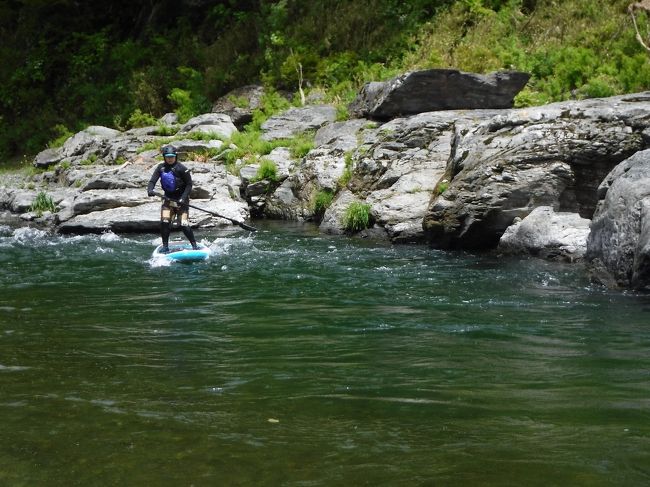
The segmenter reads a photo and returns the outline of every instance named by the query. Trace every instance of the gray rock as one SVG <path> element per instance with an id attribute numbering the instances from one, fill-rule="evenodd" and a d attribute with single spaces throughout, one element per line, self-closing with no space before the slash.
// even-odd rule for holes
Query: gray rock
<path id="1" fill-rule="evenodd" d="M 132 207 L 122 207 L 90 212 L 72 217 L 59 225 L 59 232 L 64 233 L 82 234 L 93 233 L 103 233 L 107 231 L 112 231 L 116 233 L 129 232 L 157 232 L 160 227 L 160 204 L 156 202 Z"/>
<path id="2" fill-rule="evenodd" d="M 121 133 L 120 131 L 101 126 L 90 126 L 67 139 L 63 146 L 63 152 L 65 157 L 76 155 L 80 155 L 88 151 L 88 148 L 94 145 L 100 145 L 104 142 L 109 139 L 118 137 Z"/>
<path id="3" fill-rule="evenodd" d="M 291 151 L 285 147 L 278 147 L 262 158 L 274 162 L 277 168 L 277 180 L 282 181 L 289 176 L 294 166 L 296 161 L 294 161 L 291 155 Z"/>
<path id="4" fill-rule="evenodd" d="M 4 196 L 5 201 L 3 202 L 3 206 L 11 211 L 11 212 L 21 214 L 29 211 L 39 191 L 35 190 L 27 190 L 15 189 L 7 192 Z"/>
<path id="5" fill-rule="evenodd" d="M 314 140 L 315 147 L 320 147 L 326 145 L 330 148 L 345 151 L 350 151 L 355 149 L 360 144 L 356 136 L 363 128 L 367 126 L 370 122 L 364 119 L 357 119 L 348 121 L 331 123 L 324 126 L 316 132 Z"/>
<path id="6" fill-rule="evenodd" d="M 582 102 L 565 102 L 534 108 L 507 111 L 500 115 L 489 116 L 478 123 L 460 119 L 455 123 L 454 138 L 446 174 L 450 182 L 445 192 L 433 198 L 424 220 L 424 230 L 431 245 L 442 248 L 491 248 L 497 245 L 506 228 L 518 217 L 523 219 L 537 206 L 551 206 L 557 211 L 578 213 L 584 218 L 591 219 L 597 202 L 597 186 L 610 170 L 623 160 L 646 146 L 642 133 L 650 113 L 650 100 L 644 97 L 614 97 L 606 100 L 589 100 Z M 478 116 L 480 111 L 470 112 Z"/>
<path id="7" fill-rule="evenodd" d="M 248 164 L 240 168 L 240 176 L 242 180 L 245 184 L 249 184 L 252 180 L 253 181 L 257 179 L 257 175 L 260 165 L 261 164 L 256 163 L 252 164 Z"/>
<path id="8" fill-rule="evenodd" d="M 102 171 L 96 171 L 88 170 L 71 172 L 68 176 L 72 182 L 79 180 L 79 184 L 83 191 L 96 190 L 115 190 L 131 188 L 142 188 L 146 186 L 151 175 L 143 166 L 132 166 L 124 168 L 106 169 Z"/>
<path id="9" fill-rule="evenodd" d="M 368 203 L 360 199 L 349 190 L 345 189 L 340 192 L 335 199 L 330 207 L 326 210 L 319 228 L 321 232 L 336 235 L 350 234 L 350 231 L 345 228 L 345 214 L 349 206 L 353 203 L 359 203 L 366 204 Z M 371 238 L 381 240 L 387 240 L 388 236 L 384 228 L 374 224 L 374 216 L 371 209 L 370 219 L 371 219 L 369 228 L 354 232 L 354 235 L 363 238 Z"/>
<path id="10" fill-rule="evenodd" d="M 106 140 L 103 144 L 99 152 L 94 153 L 100 155 L 107 164 L 115 164 L 118 160 L 137 159 L 142 157 L 146 157 L 146 154 L 139 154 L 138 152 L 144 144 L 148 144 L 157 140 L 155 136 L 143 134 L 141 135 L 125 134 L 115 138 Z M 154 151 L 155 156 L 159 155 L 158 151 Z"/>
<path id="11" fill-rule="evenodd" d="M 278 148 L 264 157 L 275 161 L 281 181 L 249 185 L 258 167 L 243 168 L 241 177 L 228 173 L 210 149 L 221 148 L 221 141 L 173 141 L 183 154 L 197 153 L 196 161 L 184 159 L 195 179 L 192 199 L 219 213 L 226 208 L 234 218 L 245 220 L 250 211 L 259 216 L 300 220 L 322 220 L 321 231 L 343 233 L 342 214 L 352 200 L 369 204 L 375 226 L 359 235 L 388 237 L 392 242 L 430 241 L 433 246 L 447 248 L 495 247 L 500 239 L 507 248 L 505 232 L 523 236 L 525 250 L 552 257 L 561 254 L 574 258 L 581 248 L 549 234 L 557 225 L 576 232 L 584 231 L 584 218 L 591 218 L 598 205 L 616 207 L 615 191 L 624 179 L 629 186 L 622 194 L 629 199 L 646 179 L 626 165 L 608 175 L 617 164 L 650 145 L 650 92 L 617 97 L 567 102 L 526 109 L 457 110 L 431 111 L 393 120 L 371 128 L 366 120 L 333 123 L 334 109 L 326 106 L 326 115 L 318 120 L 319 107 L 291 110 L 275 120 L 287 137 L 314 126 L 317 147 L 301 160 L 292 160 L 287 148 Z M 8 190 L 0 191 L 0 206 L 33 219 L 28 210 L 40 189 L 55 197 L 59 212 L 32 221 L 41 224 L 61 222 L 64 231 L 158 231 L 159 202 L 146 199 L 145 186 L 155 165 L 161 160 L 157 149 L 140 152 L 144 143 L 162 145 L 171 139 L 134 131 L 124 133 L 92 127 L 71 137 L 60 151 L 67 163 L 17 182 L 9 175 L 0 182 Z M 622 197 L 633 221 L 622 226 L 625 216 L 605 217 L 605 209 L 596 225 L 602 225 L 601 241 L 623 242 L 624 256 L 617 258 L 615 245 L 601 245 L 603 255 L 595 253 L 590 262 L 622 285 L 645 286 L 650 234 L 647 197 L 627 201 Z M 314 215 L 314 200 L 321 190 L 335 193 L 335 200 L 325 214 Z M 191 211 L 193 225 L 208 226 L 230 223 L 200 211 Z M 215 117 L 198 117 L 193 127 L 210 126 Z M 571 224 L 554 222 L 558 214 L 573 213 Z M 533 223 L 541 207 L 552 208 L 541 222 Z M 49 165 L 58 156 L 46 153 L 41 156 L 44 166 Z M 616 266 L 624 268 L 631 259 L 631 269 L 618 276 Z M 533 237 L 532 229 L 551 228 Z M 119 157 L 129 163 L 115 165 Z M 626 170 L 635 176 L 626 180 Z"/>
<path id="12" fill-rule="evenodd" d="M 264 88 L 259 85 L 247 85 L 231 91 L 216 101 L 212 108 L 212 112 L 217 113 L 225 114 L 229 116 L 234 124 L 238 129 L 242 129 L 245 125 L 251 122 L 253 118 L 253 111 L 261 107 L 261 100 L 264 94 Z"/>
<path id="13" fill-rule="evenodd" d="M 179 123 L 178 115 L 175 113 L 166 113 L 166 114 L 162 116 L 159 120 L 161 124 L 168 126 L 173 126 Z"/>
<path id="14" fill-rule="evenodd" d="M 49 148 L 37 154 L 33 162 L 33 165 L 38 168 L 47 168 L 61 161 L 63 158 L 62 149 L 55 149 Z"/>
<path id="15" fill-rule="evenodd" d="M 645 150 L 635 154 L 617 166 L 606 177 L 599 189 L 600 200 L 592 222 L 591 229 L 587 245 L 587 258 L 590 262 L 595 276 L 604 283 L 640 289 L 650 289 L 650 150 Z"/>
<path id="16" fill-rule="evenodd" d="M 306 187 L 310 181 L 319 190 L 325 190 L 333 192 L 337 190 L 339 182 L 345 170 L 345 156 L 341 151 L 318 148 L 309 152 L 303 161 L 300 167 L 300 174 L 296 175 L 295 181 L 299 187 Z"/>
<path id="17" fill-rule="evenodd" d="M 248 219 L 250 215 L 246 203 L 242 200 L 235 200 L 226 193 L 217 193 L 208 200 L 193 200 L 192 204 L 202 209 L 233 219 L 240 221 L 244 221 Z M 200 226 L 230 226 L 233 222 L 220 218 L 209 215 L 209 220 L 202 222 Z M 202 213 L 204 217 L 206 213 L 191 207 L 190 215 L 190 219 L 194 218 L 198 219 Z"/>
<path id="18" fill-rule="evenodd" d="M 80 192 L 78 196 L 71 202 L 70 209 L 73 215 L 81 215 L 94 212 L 117 208 L 132 207 L 141 205 L 152 201 L 142 189 L 132 189 L 92 190 Z"/>
<path id="19" fill-rule="evenodd" d="M 517 219 L 514 224 L 507 228 L 499 243 L 499 250 L 514 254 L 529 254 L 545 258 L 572 261 L 580 260 L 586 252 L 587 238 L 591 221 L 575 213 L 565 213 L 555 212 L 552 207 L 542 206 L 536 208 L 522 220 Z"/>
<path id="20" fill-rule="evenodd" d="M 304 221 L 304 216 L 302 202 L 294 193 L 294 188 L 293 183 L 290 179 L 286 179 L 266 200 L 264 208 L 264 215 L 269 218 L 298 221 Z"/>
<path id="21" fill-rule="evenodd" d="M 124 135 L 134 137 L 139 137 L 146 136 L 157 135 L 160 128 L 157 126 L 147 126 L 145 127 L 138 127 L 130 129 L 124 132 Z"/>
<path id="22" fill-rule="evenodd" d="M 240 190 L 252 206 L 254 206 L 256 215 L 262 214 L 267 217 L 296 220 L 301 218 L 292 208 L 287 208 L 298 201 L 294 198 L 289 198 L 291 183 L 285 183 L 295 165 L 288 148 L 278 147 L 262 158 L 275 163 L 277 170 L 275 180 L 264 180 L 256 181 L 259 168 L 261 164 L 256 163 L 245 166 L 240 169 L 240 175 L 242 183 Z M 287 203 L 290 199 L 291 203 Z"/>
<path id="23" fill-rule="evenodd" d="M 122 133 L 117 130 L 101 126 L 89 126 L 66 140 L 61 149 L 62 160 L 67 160 L 76 163 L 86 160 L 93 156 L 101 158 L 108 155 L 111 140 L 119 137 Z"/>
<path id="24" fill-rule="evenodd" d="M 261 180 L 247 185 L 245 189 L 245 194 L 247 198 L 251 198 L 267 194 L 269 190 L 271 185 L 268 180 Z M 257 203 L 260 203 L 259 199 Z"/>
<path id="25" fill-rule="evenodd" d="M 483 75 L 463 72 L 451 69 L 433 69 L 407 73 L 385 82 L 373 82 L 366 85 L 350 106 L 351 116 L 383 120 L 437 110 L 512 108 L 515 95 L 523 88 L 530 78 L 528 73 L 512 71 L 503 71 Z"/>
<path id="26" fill-rule="evenodd" d="M 291 138 L 298 134 L 311 130 L 316 130 L 328 123 L 336 121 L 336 108 L 328 105 L 316 105 L 297 108 L 291 108 L 280 114 L 271 117 L 262 124 L 261 128 L 263 132 L 262 138 L 270 141 L 285 138 Z"/>
<path id="27" fill-rule="evenodd" d="M 422 222 L 438 182 L 443 176 L 452 146 L 453 125 L 456 115 L 430 113 L 407 119 L 396 119 L 378 128 L 381 137 L 364 147 L 366 154 L 358 157 L 353 187 L 362 194 L 367 194 L 366 200 L 370 204 L 378 224 L 384 227 L 393 242 L 421 242 L 424 238 Z"/>
<path id="28" fill-rule="evenodd" d="M 0 207 L 5 208 L 14 213 L 19 214 L 29 212 L 39 193 L 43 192 L 50 198 L 55 205 L 59 206 L 69 193 L 79 192 L 73 189 L 68 190 L 60 188 L 42 188 L 40 189 L 11 189 L 5 192 L 0 199 Z"/>
<path id="29" fill-rule="evenodd" d="M 322 221 L 319 227 L 320 231 L 330 234 L 336 234 L 341 235 L 346 233 L 344 225 L 344 215 L 347 208 L 352 202 L 361 202 L 350 190 L 342 190 L 337 196 L 330 207 L 326 211 Z"/>
<path id="30" fill-rule="evenodd" d="M 183 125 L 179 131 L 181 134 L 198 132 L 210 134 L 214 134 L 218 138 L 229 139 L 233 133 L 238 131 L 228 115 L 215 113 L 209 113 L 200 115 L 189 120 Z"/>
<path id="31" fill-rule="evenodd" d="M 329 150 L 323 147 L 310 151 L 301 163 L 297 166 L 289 177 L 272 193 L 265 195 L 264 215 L 274 218 L 286 218 L 296 220 L 312 219 L 314 217 L 313 210 L 313 201 L 319 191 L 326 191 L 335 192 L 338 188 L 338 182 L 345 169 L 345 155 L 339 150 Z"/>

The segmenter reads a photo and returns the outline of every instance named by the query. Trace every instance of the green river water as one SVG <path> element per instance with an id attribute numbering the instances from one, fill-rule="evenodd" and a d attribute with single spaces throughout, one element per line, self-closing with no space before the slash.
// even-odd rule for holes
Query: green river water
<path id="1" fill-rule="evenodd" d="M 281 486 L 395 485 L 403 486 L 500 486 L 505 485 L 650 486 L 650 296 L 593 287 L 581 266 L 473 254 L 436 251 L 422 246 L 392 246 L 376 242 L 321 235 L 311 226 L 257 222 L 259 233 L 200 231 L 196 235 L 212 248 L 209 262 L 160 266 L 150 260 L 156 235 L 59 236 L 28 228 L 0 227 L 0 485 Z"/>

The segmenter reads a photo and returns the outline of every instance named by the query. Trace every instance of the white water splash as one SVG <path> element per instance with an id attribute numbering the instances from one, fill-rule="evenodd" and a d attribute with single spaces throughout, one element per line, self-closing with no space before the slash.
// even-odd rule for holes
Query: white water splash
<path id="1" fill-rule="evenodd" d="M 27 244 L 31 245 L 35 243 L 39 243 L 46 244 L 51 240 L 51 234 L 46 231 L 30 227 L 21 227 L 14 230 L 12 237 L 15 242 L 22 244 Z"/>
<path id="2" fill-rule="evenodd" d="M 112 243 L 117 242 L 121 242 L 126 240 L 128 240 L 123 237 L 121 237 L 118 235 L 110 231 L 101 234 L 100 239 L 101 242 Z"/>

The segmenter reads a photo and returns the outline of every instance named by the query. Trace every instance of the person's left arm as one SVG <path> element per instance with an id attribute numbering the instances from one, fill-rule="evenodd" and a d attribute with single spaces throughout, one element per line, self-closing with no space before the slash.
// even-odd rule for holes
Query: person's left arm
<path id="1" fill-rule="evenodd" d="M 180 172 L 180 176 L 184 183 L 185 183 L 185 187 L 180 199 L 181 201 L 186 203 L 189 202 L 189 196 L 191 192 L 193 186 L 191 172 L 187 167 L 183 165 Z"/>

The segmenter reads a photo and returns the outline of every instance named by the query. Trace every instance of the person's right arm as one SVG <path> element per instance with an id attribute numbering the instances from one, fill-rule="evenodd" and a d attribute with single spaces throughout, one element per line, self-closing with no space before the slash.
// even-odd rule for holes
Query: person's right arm
<path id="1" fill-rule="evenodd" d="M 149 181 L 147 189 L 148 196 L 155 196 L 154 191 L 153 191 L 156 184 L 160 177 L 160 169 L 159 165 L 157 166 L 156 166 L 152 175 Z"/>

